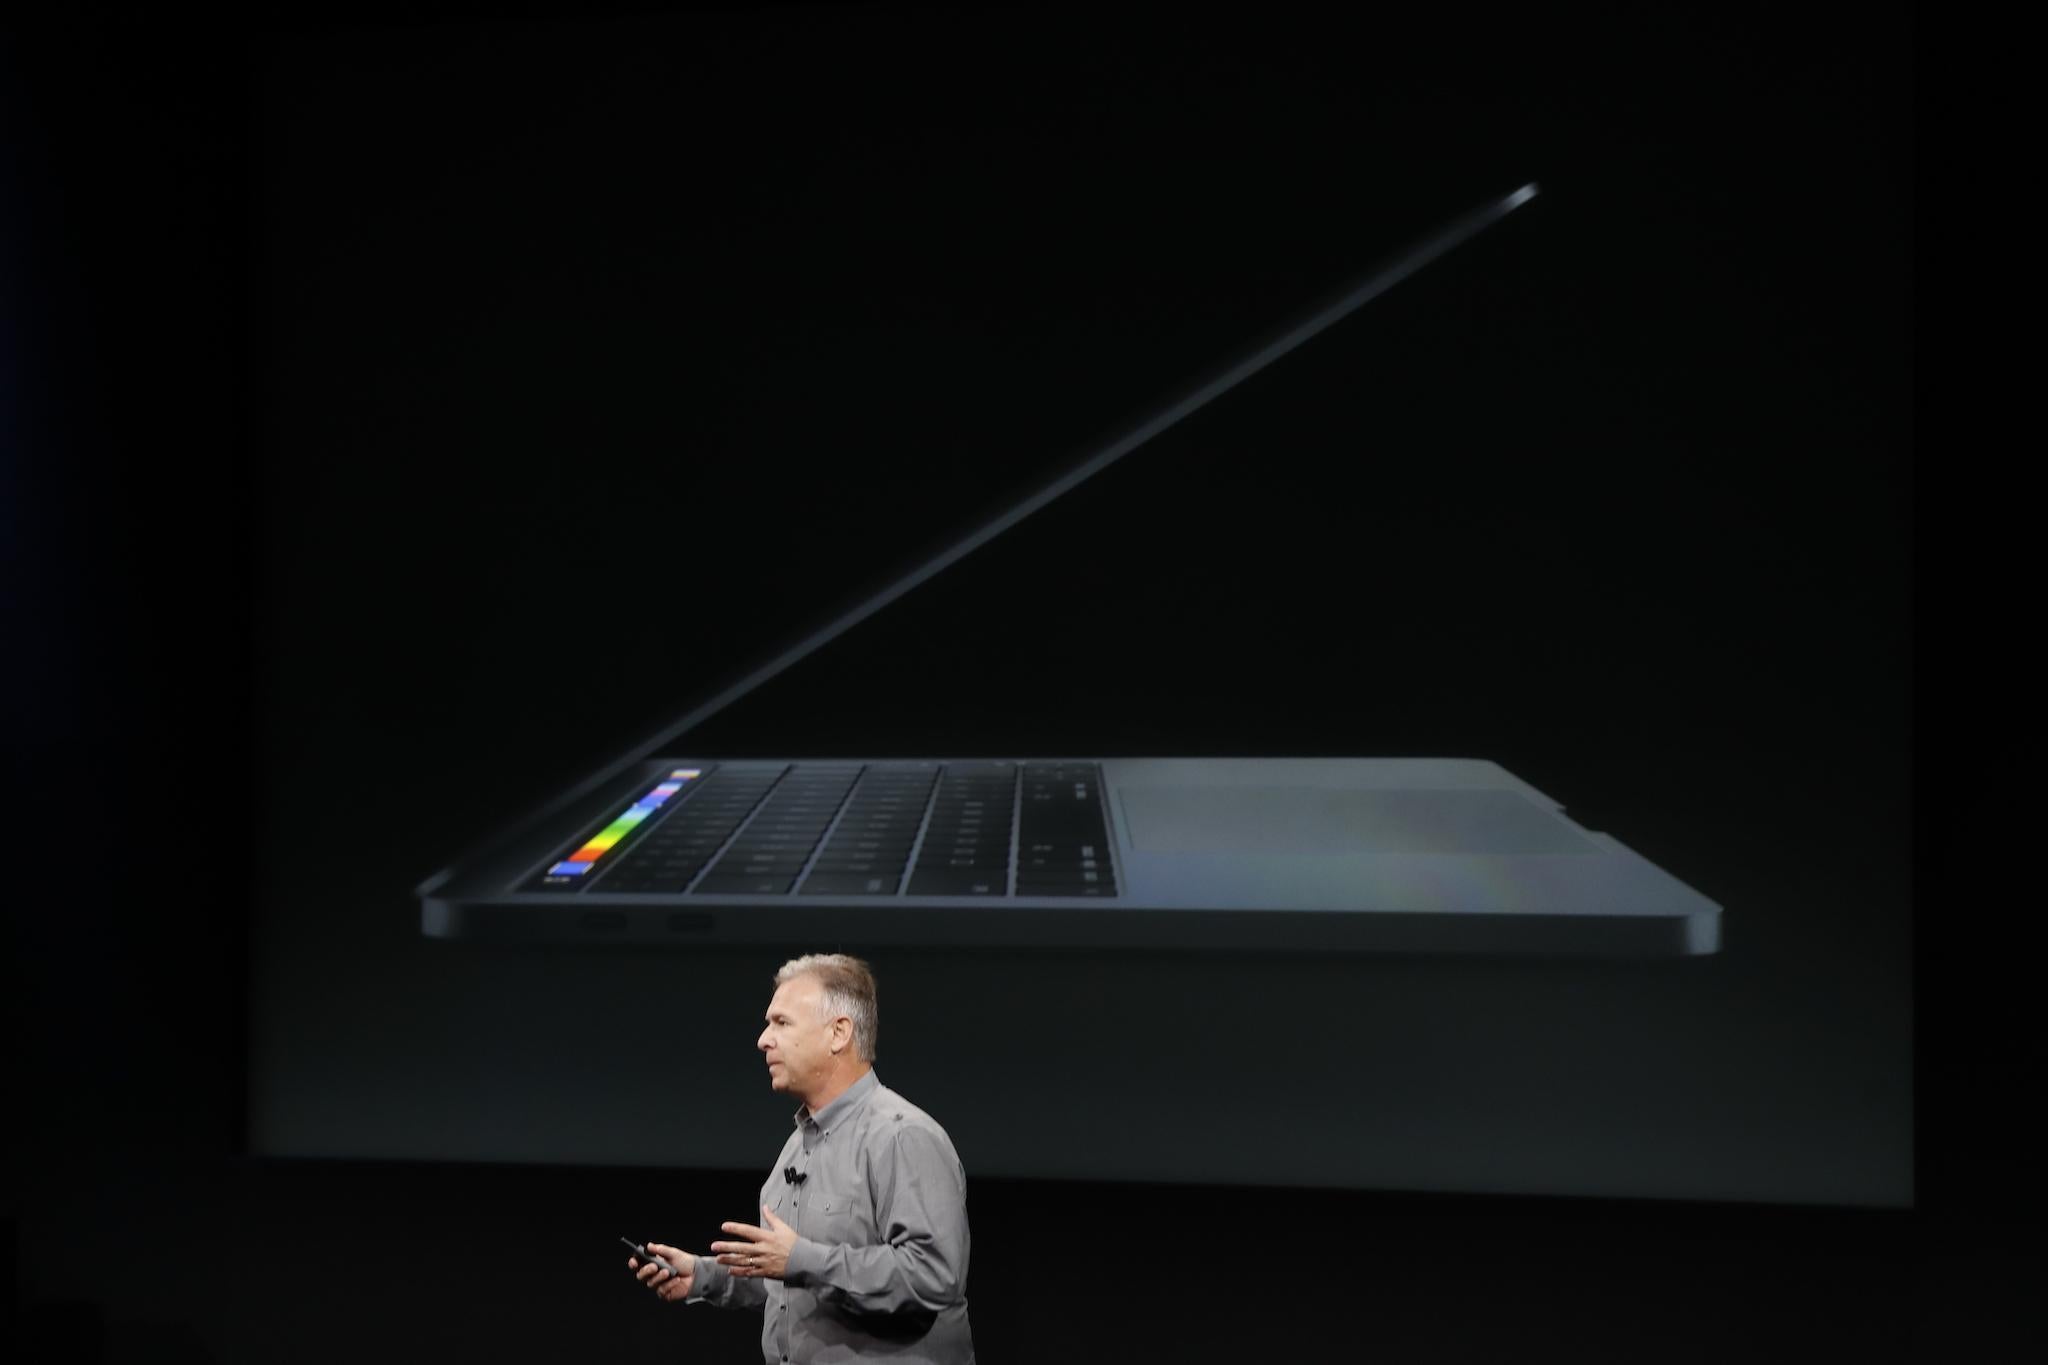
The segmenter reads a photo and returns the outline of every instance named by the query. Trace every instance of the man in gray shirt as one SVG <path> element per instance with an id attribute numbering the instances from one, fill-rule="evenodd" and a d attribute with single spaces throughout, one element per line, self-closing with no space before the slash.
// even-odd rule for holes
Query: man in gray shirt
<path id="1" fill-rule="evenodd" d="M 767 1365 L 804 1365 L 875 1360 L 971 1365 L 973 1352 L 965 1292 L 969 1247 L 964 1171 L 946 1132 L 931 1117 L 881 1084 L 873 1069 L 878 1025 L 874 977 L 864 961 L 837 954 L 802 956 L 782 965 L 757 1046 L 765 1054 L 772 1088 L 800 1099 L 793 1131 L 760 1193 L 763 1226 L 728 1221 L 709 1258 L 649 1242 L 657 1262 L 628 1262 L 663 1301 L 706 1302 L 764 1312 L 763 1351 Z"/>

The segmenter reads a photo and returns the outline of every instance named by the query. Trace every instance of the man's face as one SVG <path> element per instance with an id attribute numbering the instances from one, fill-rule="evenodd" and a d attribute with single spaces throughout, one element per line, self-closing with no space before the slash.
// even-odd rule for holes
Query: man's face
<path id="1" fill-rule="evenodd" d="M 814 1091 L 817 1082 L 826 1076 L 832 1064 L 833 1021 L 824 1012 L 822 986 L 815 976 L 807 974 L 792 978 L 777 988 L 766 1012 L 766 1026 L 757 1041 L 757 1047 L 765 1054 L 773 1090 L 804 1096 Z"/>

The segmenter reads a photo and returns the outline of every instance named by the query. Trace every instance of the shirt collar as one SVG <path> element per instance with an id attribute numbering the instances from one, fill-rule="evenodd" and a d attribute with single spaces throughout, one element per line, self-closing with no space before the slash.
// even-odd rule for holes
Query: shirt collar
<path id="1" fill-rule="evenodd" d="M 815 1114 L 811 1114 L 806 1106 L 800 1106 L 794 1117 L 795 1123 L 800 1127 L 807 1124 L 827 1134 L 846 1120 L 868 1097 L 878 1085 L 876 1072 L 871 1068 L 841 1094 Z"/>

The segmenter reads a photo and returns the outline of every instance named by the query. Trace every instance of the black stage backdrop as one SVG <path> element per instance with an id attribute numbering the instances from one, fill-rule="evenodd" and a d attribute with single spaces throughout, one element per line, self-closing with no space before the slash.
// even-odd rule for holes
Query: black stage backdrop
<path id="1" fill-rule="evenodd" d="M 1597 1356 L 1714 1359 L 1785 1336 L 1867 1350 L 1901 1341 L 1938 1285 L 1913 1179 L 1915 871 L 1910 785 L 1911 404 L 1909 16 L 1779 18 L 1725 11 L 1329 23 L 1123 15 L 533 6 L 308 12 L 288 25 L 90 10 L 8 35 L 8 239 L 10 740 L 24 774 L 13 1000 L 32 1125 L 18 1131 L 12 1209 L 23 1344 L 48 1359 L 567 1358 L 647 1349 L 747 1359 L 753 1322 L 652 1310 L 606 1260 L 617 1234 L 675 1236 L 747 1208 L 779 1106 L 757 1092 L 710 1115 L 674 1099 L 702 1067 L 742 1070 L 772 954 L 651 962 L 466 953 L 418 942 L 411 881 L 657 723 L 727 666 L 1006 494 L 1238 336 L 1453 210 L 1535 178 L 1547 193 L 1498 232 L 748 701 L 703 738 L 733 752 L 1473 753 L 1495 758 L 1729 906 L 1727 952 L 1662 970 L 952 956 L 878 951 L 893 1040 L 883 1073 L 972 1140 L 975 1317 L 987 1359 L 1119 1359 L 1139 1353 L 1492 1358 L 1550 1344 Z M 1103 1140 L 1053 1152 L 1036 1140 L 1058 1109 L 1092 1114 Z"/>

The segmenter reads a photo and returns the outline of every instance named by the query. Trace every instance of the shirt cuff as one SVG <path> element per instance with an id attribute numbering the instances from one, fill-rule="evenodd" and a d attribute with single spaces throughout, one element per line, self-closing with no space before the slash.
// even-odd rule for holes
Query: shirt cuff
<path id="1" fill-rule="evenodd" d="M 792 1248 L 786 1262 L 784 1278 L 786 1284 L 796 1287 L 804 1287 L 811 1284 L 824 1269 L 827 1257 L 827 1248 L 822 1245 L 799 1237 Z"/>
<path id="2" fill-rule="evenodd" d="M 694 1274 L 691 1288 L 685 1297 L 685 1302 L 698 1302 L 713 1297 L 714 1288 L 722 1294 L 730 1279 L 729 1270 L 709 1257 L 699 1255 L 694 1258 Z"/>

